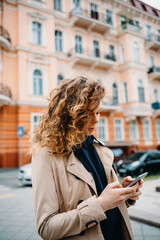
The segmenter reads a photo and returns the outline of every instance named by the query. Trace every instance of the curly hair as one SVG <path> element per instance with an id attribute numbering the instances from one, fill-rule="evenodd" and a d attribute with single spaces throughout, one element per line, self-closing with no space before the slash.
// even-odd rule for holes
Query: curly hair
<path id="1" fill-rule="evenodd" d="M 39 124 L 35 127 L 34 132 L 32 147 L 32 153 L 36 147 L 41 147 L 48 146 L 51 150 L 51 154 L 63 155 L 72 152 L 75 146 L 80 146 L 85 139 L 86 135 L 85 125 L 90 118 L 90 115 L 93 110 L 97 108 L 105 94 L 105 88 L 100 84 L 87 77 L 79 76 L 72 80 L 70 79 L 64 79 L 60 87 L 56 88 L 51 91 L 49 101 L 49 105 L 46 112 L 42 117 Z"/>

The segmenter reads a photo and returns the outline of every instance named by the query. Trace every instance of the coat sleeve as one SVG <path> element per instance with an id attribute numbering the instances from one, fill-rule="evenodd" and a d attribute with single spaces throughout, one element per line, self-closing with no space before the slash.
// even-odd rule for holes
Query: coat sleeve
<path id="1" fill-rule="evenodd" d="M 59 213 L 59 203 L 55 185 L 55 182 L 52 170 L 51 163 L 51 156 L 49 156 L 43 148 L 36 151 L 32 158 L 32 181 L 34 202 L 35 212 L 39 235 L 44 239 L 49 240 L 54 240 L 64 238 L 64 237 L 76 235 L 80 233 L 88 227 L 92 226 L 92 223 L 98 223 L 106 218 L 105 214 L 96 197 L 97 196 L 92 196 L 78 205 L 76 209 L 61 213 Z"/>

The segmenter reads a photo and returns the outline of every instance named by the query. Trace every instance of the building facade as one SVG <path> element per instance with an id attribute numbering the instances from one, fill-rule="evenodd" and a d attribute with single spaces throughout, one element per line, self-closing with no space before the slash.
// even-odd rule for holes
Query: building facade
<path id="1" fill-rule="evenodd" d="M 47 105 L 47 98 L 51 90 L 59 85 L 64 78 L 73 78 L 79 75 L 89 76 L 102 83 L 107 88 L 107 96 L 103 99 L 101 117 L 95 135 L 114 151 L 116 156 L 128 154 L 132 151 L 139 150 L 156 149 L 160 148 L 160 11 L 149 6 L 137 0 L 40 0 L 2 0 L 0 6 L 0 168 L 17 167 L 22 164 L 30 163 L 30 157 L 27 153 L 29 149 L 30 140 L 34 128 L 39 121 Z"/>

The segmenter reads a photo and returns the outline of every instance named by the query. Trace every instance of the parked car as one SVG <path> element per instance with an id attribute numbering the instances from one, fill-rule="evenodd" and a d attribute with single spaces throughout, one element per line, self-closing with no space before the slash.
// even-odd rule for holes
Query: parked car
<path id="1" fill-rule="evenodd" d="M 120 160 L 117 164 L 117 170 L 120 175 L 121 176 L 125 176 L 129 175 L 132 176 L 140 174 L 147 171 L 149 173 L 153 173 L 160 172 L 160 151 L 152 150 L 154 151 L 142 151 L 136 152 L 127 157 L 127 159 L 125 160 Z"/>
<path id="2" fill-rule="evenodd" d="M 27 164 L 22 166 L 19 168 L 18 176 L 18 180 L 24 185 L 32 185 L 31 169 L 31 164 Z"/>

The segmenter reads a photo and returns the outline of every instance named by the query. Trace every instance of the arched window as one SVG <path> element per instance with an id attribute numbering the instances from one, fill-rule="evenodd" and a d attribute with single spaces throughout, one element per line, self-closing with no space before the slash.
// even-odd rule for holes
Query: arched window
<path id="1" fill-rule="evenodd" d="M 140 51 L 139 46 L 137 42 L 134 42 L 134 58 L 135 62 L 139 63 L 140 61 Z"/>
<path id="2" fill-rule="evenodd" d="M 64 78 L 63 77 L 60 73 L 58 76 L 58 85 L 59 87 L 61 83 Z"/>
<path id="3" fill-rule="evenodd" d="M 158 90 L 156 89 L 154 89 L 154 102 L 158 102 Z"/>
<path id="4" fill-rule="evenodd" d="M 55 32 L 55 46 L 56 52 L 62 52 L 63 51 L 62 42 L 62 32 L 57 30 Z"/>
<path id="5" fill-rule="evenodd" d="M 113 105 L 117 105 L 118 103 L 118 88 L 116 83 L 114 83 L 113 86 Z"/>
<path id="6" fill-rule="evenodd" d="M 42 43 L 42 24 L 38 22 L 34 22 L 36 21 L 32 22 L 32 40 L 34 44 L 41 45 Z"/>
<path id="7" fill-rule="evenodd" d="M 36 95 L 42 95 L 43 94 L 42 85 L 42 75 L 40 71 L 38 70 L 34 70 L 33 77 L 33 94 Z"/>
<path id="8" fill-rule="evenodd" d="M 127 83 L 125 81 L 124 86 L 125 98 L 125 102 L 128 103 L 128 90 Z"/>
<path id="9" fill-rule="evenodd" d="M 78 53 L 82 53 L 82 37 L 77 35 L 75 37 L 75 52 Z"/>
<path id="10" fill-rule="evenodd" d="M 144 91 L 143 83 L 142 80 L 138 80 L 138 92 L 139 102 L 145 102 Z"/>

